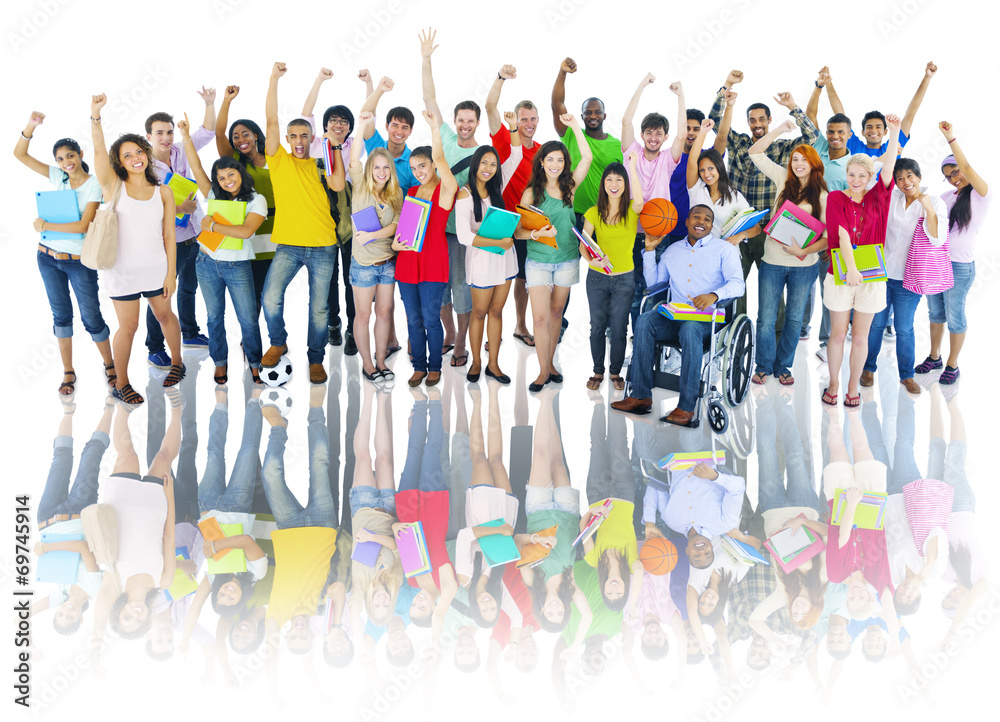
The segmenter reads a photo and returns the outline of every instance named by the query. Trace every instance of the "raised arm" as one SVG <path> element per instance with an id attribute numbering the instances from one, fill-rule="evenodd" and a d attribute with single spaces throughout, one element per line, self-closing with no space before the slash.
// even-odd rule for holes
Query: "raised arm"
<path id="1" fill-rule="evenodd" d="M 359 80 L 365 83 L 365 96 L 366 98 L 371 95 L 374 89 L 373 81 L 370 72 L 367 68 L 359 69 L 358 76 Z"/>
<path id="2" fill-rule="evenodd" d="M 643 91 L 651 84 L 655 81 L 655 76 L 651 73 L 647 73 L 640 82 L 628 104 L 622 118 L 621 147 L 623 152 L 627 151 L 635 139 L 633 122 L 635 113 Z"/>
<path id="3" fill-rule="evenodd" d="M 30 169 L 47 178 L 49 174 L 49 165 L 29 156 L 28 149 L 30 141 L 36 128 L 44 122 L 45 114 L 33 110 L 27 124 L 17 141 L 14 151 L 14 156 Z"/>
<path id="4" fill-rule="evenodd" d="M 817 78 L 814 82 L 814 87 L 811 92 L 805 111 L 806 116 L 818 127 L 818 110 L 820 97 L 829 80 L 828 68 L 824 67 L 819 72 Z"/>
<path id="5" fill-rule="evenodd" d="M 828 66 L 825 66 L 821 72 L 825 72 L 825 88 L 827 92 L 827 96 L 834 114 L 845 114 L 844 106 L 835 88 Z"/>
<path id="6" fill-rule="evenodd" d="M 678 112 L 675 128 L 675 137 L 671 149 L 673 158 L 675 162 L 679 162 L 682 156 L 685 137 L 687 118 L 687 112 L 683 87 L 681 81 L 670 83 L 669 90 L 677 96 Z"/>
<path id="7" fill-rule="evenodd" d="M 287 71 L 286 63 L 275 62 L 272 68 L 266 97 L 265 106 L 266 127 L 265 132 L 265 155 L 270 156 L 276 155 L 280 144 L 279 136 L 280 130 L 278 115 L 278 98 L 277 93 L 278 81 Z"/>
<path id="8" fill-rule="evenodd" d="M 391 78 L 385 76 L 380 79 L 378 86 L 369 94 L 362 106 L 361 112 L 370 112 L 373 117 L 373 122 L 363 130 L 362 137 L 366 140 L 372 137 L 375 133 L 374 116 L 376 113 L 378 102 L 383 94 L 392 90 L 395 85 Z"/>
<path id="9" fill-rule="evenodd" d="M 579 152 L 580 152 L 580 160 L 573 172 L 573 177 L 575 184 L 574 188 L 578 188 L 583 182 L 587 175 L 593 160 L 593 154 L 581 127 L 577 119 L 572 114 L 566 113 L 560 117 L 560 122 L 566 127 L 572 130 L 576 139 Z"/>
<path id="10" fill-rule="evenodd" d="M 550 103 L 553 115 L 554 126 L 557 134 L 560 138 L 564 136 L 568 128 L 562 118 L 567 112 L 565 101 L 565 83 L 567 74 L 576 73 L 577 65 L 572 58 L 567 57 L 562 62 L 552 89 Z"/>
<path id="11" fill-rule="evenodd" d="M 793 146 L 802 144 L 813 145 L 819 137 L 819 133 L 816 126 L 805 114 L 798 106 L 790 92 L 782 91 L 777 94 L 774 99 L 781 106 L 786 107 L 801 130 L 803 135 L 792 141 Z"/>
<path id="12" fill-rule="evenodd" d="M 424 110 L 422 114 L 431 127 L 432 139 L 432 160 L 439 176 L 441 185 L 438 204 L 443 210 L 451 210 L 458 188 L 458 184 L 449 166 L 444 154 L 440 130 L 441 126 L 441 117 L 428 110 Z"/>
<path id="13" fill-rule="evenodd" d="M 190 124 L 187 116 L 185 112 L 184 120 L 177 123 L 177 128 L 180 133 L 182 139 L 182 143 L 187 160 L 199 189 L 206 198 L 211 190 L 211 181 L 204 169 L 197 151 L 194 146 L 190 136 Z"/>
<path id="14" fill-rule="evenodd" d="M 981 196 L 987 195 L 988 191 L 988 184 L 971 166 L 967 158 L 959 144 L 954 134 L 952 124 L 947 121 L 943 121 L 938 125 L 950 147 L 952 154 L 955 158 L 959 169 L 965 176 L 976 192 Z"/>
<path id="15" fill-rule="evenodd" d="M 899 136 L 901 125 L 898 115 L 892 114 L 887 114 L 886 121 L 889 130 L 888 143 L 886 152 L 883 156 L 883 166 L 880 175 L 883 184 L 887 189 L 892 182 L 895 165 L 898 157 L 899 147 Z"/>
<path id="16" fill-rule="evenodd" d="M 346 177 L 343 154 L 336 151 L 333 155 L 334 166 L 332 174 L 327 170 L 325 177 L 325 181 L 329 189 L 335 192 L 340 192 L 344 190 L 346 186 Z"/>
<path id="17" fill-rule="evenodd" d="M 925 68 L 925 72 L 917 89 L 906 110 L 900 126 L 900 131 L 908 137 L 916 114 L 925 96 L 931 80 L 937 71 L 937 66 L 932 62 L 928 62 Z"/>
<path id="18" fill-rule="evenodd" d="M 638 154 L 634 151 L 629 154 L 627 159 L 628 163 L 630 179 L 630 186 L 632 198 L 632 208 L 637 213 L 641 212 L 644 202 L 644 193 L 641 177 L 637 171 Z"/>
<path id="19" fill-rule="evenodd" d="M 742 71 L 734 69 L 730 71 L 723 85 L 719 90 L 715 101 L 710 111 L 709 118 L 717 124 L 721 123 L 723 107 L 722 106 L 723 102 L 729 103 L 725 91 L 731 91 L 733 86 L 741 82 L 744 77 Z"/>
<path id="20" fill-rule="evenodd" d="M 737 100 L 738 94 L 734 91 L 730 90 L 726 90 L 722 93 L 726 103 L 725 110 L 720 121 L 713 147 L 720 155 L 725 155 L 727 148 L 729 134 L 731 130 L 736 98 Z"/>
<path id="21" fill-rule="evenodd" d="M 215 134 L 217 150 L 220 157 L 231 157 L 235 151 L 228 133 L 228 119 L 230 106 L 232 102 L 238 95 L 240 88 L 235 85 L 228 85 L 225 90 L 216 121 Z"/>
<path id="22" fill-rule="evenodd" d="M 92 141 L 94 148 L 94 165 L 95 175 L 102 188 L 105 200 L 110 200 L 113 187 L 117 177 L 111 166 L 101 122 L 101 110 L 107 102 L 106 94 L 92 96 L 91 111 L 90 117 L 91 121 Z"/>
<path id="23" fill-rule="evenodd" d="M 213 132 L 216 130 L 217 120 L 215 106 L 216 92 L 215 88 L 207 88 L 203 86 L 200 91 L 196 91 L 203 100 L 205 104 L 205 111 L 202 126 L 208 131 Z M 207 136 L 208 140 L 212 136 Z"/>
<path id="24" fill-rule="evenodd" d="M 497 76 L 492 85 L 485 101 L 485 107 L 489 128 L 490 136 L 495 135 L 500 129 L 502 125 L 501 121 L 501 117 L 498 106 L 502 88 L 505 80 L 516 79 L 516 70 L 515 66 L 508 64 L 504 64 L 500 69 Z"/>
<path id="25" fill-rule="evenodd" d="M 694 188 L 698 181 L 699 177 L 699 157 L 706 137 L 708 133 L 714 126 L 714 122 L 707 118 L 702 121 L 700 130 L 694 141 L 693 141 L 686 170 L 687 184 L 688 189 Z"/>
<path id="26" fill-rule="evenodd" d="M 301 115 L 307 118 L 313 116 L 315 107 L 322 84 L 333 77 L 333 73 L 329 68 L 321 67 L 315 80 L 303 104 Z"/>
<path id="27" fill-rule="evenodd" d="M 441 121 L 443 117 L 437 102 L 431 62 L 431 55 L 438 46 L 434 44 L 436 37 L 436 31 L 431 28 L 420 32 L 420 48 L 422 59 L 422 72 L 421 76 L 423 97 L 425 108 L 432 113 Z"/>
<path id="28" fill-rule="evenodd" d="M 793 120 L 789 119 L 778 125 L 749 148 L 748 155 L 753 155 L 764 154 L 774 141 L 782 135 L 795 129 L 796 125 Z"/>

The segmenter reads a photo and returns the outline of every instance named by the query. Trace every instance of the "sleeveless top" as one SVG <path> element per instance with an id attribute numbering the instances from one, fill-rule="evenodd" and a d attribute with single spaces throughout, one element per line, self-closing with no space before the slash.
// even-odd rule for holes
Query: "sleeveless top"
<path id="1" fill-rule="evenodd" d="M 151 575 L 155 585 L 159 586 L 164 567 L 163 548 L 164 527 L 167 519 L 167 503 L 163 485 L 112 475 L 107 479 L 102 490 L 101 503 L 111 504 L 117 512 L 119 540 L 119 553 L 117 563 L 118 573 L 123 587 L 129 578 L 138 574 L 147 573 Z"/>
<path id="2" fill-rule="evenodd" d="M 163 229 L 163 217 L 164 209 L 159 187 L 155 187 L 153 195 L 149 200 L 143 201 L 129 197 L 123 183 L 116 208 L 118 219 L 118 253 L 115 265 L 104 273 L 104 280 L 108 293 L 112 298 L 161 289 L 167 274 L 167 258 L 164 246 Z"/>
<path id="3" fill-rule="evenodd" d="M 446 226 L 453 209 L 444 210 L 439 205 L 439 200 L 441 187 L 439 182 L 432 195 L 432 205 L 425 233 L 423 246 L 421 252 L 404 251 L 397 254 L 395 269 L 395 281 L 404 283 L 433 282 L 447 283 L 449 279 L 449 257 L 448 244 L 445 232 Z M 415 197 L 419 186 L 412 186 L 407 194 Z"/>
<path id="4" fill-rule="evenodd" d="M 544 198 L 538 207 L 550 220 L 557 232 L 556 241 L 558 248 L 553 248 L 543 243 L 528 240 L 527 246 L 527 256 L 529 260 L 542 263 L 560 263 L 579 259 L 579 242 L 573 232 L 576 219 L 576 215 L 572 206 L 566 206 L 561 199 L 554 198 L 546 192 Z"/>

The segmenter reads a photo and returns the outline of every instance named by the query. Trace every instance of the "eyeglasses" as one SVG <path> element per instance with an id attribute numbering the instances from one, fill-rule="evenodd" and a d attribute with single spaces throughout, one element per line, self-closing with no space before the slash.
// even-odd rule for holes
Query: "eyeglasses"
<path id="1" fill-rule="evenodd" d="M 947 179 L 951 181 L 956 180 L 959 176 L 961 171 L 957 169 L 950 173 L 944 174 Z"/>
<path id="2" fill-rule="evenodd" d="M 328 124 L 343 126 L 349 126 L 351 122 L 345 119 L 337 118 L 329 118 Z"/>

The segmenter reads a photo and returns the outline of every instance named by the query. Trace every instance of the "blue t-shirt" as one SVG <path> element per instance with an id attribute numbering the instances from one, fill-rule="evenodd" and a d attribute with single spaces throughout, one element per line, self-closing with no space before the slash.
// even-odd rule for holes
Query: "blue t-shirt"
<path id="1" fill-rule="evenodd" d="M 407 627 L 410 623 L 410 618 L 409 611 L 413 600 L 420 591 L 418 588 L 412 587 L 405 583 L 400 589 L 397 600 L 394 613 L 401 618 Z M 381 626 L 377 626 L 368 619 L 365 626 L 365 634 L 372 637 L 377 642 L 387 632 L 387 625 Z"/>
<path id="2" fill-rule="evenodd" d="M 887 623 L 880 617 L 873 617 L 866 620 L 850 620 L 847 625 L 847 630 L 853 640 L 865 633 L 866 629 L 870 626 L 879 626 L 884 632 L 888 633 Z M 910 636 L 904 627 L 900 626 L 899 633 L 899 642 L 901 643 Z"/>
<path id="3" fill-rule="evenodd" d="M 89 176 L 88 180 L 76 189 L 72 189 L 66 173 L 57 166 L 49 166 L 49 179 L 56 190 L 74 190 L 76 194 L 78 207 L 81 217 L 90 202 L 102 203 L 102 190 L 95 176 Z M 81 254 L 85 234 L 73 234 L 77 238 L 43 239 L 42 244 L 54 251 L 76 255 Z"/>
<path id="4" fill-rule="evenodd" d="M 410 187 L 419 185 L 410 168 L 409 163 L 411 152 L 408 146 L 404 146 L 404 150 L 400 157 L 394 159 L 397 175 L 399 185 L 405 194 Z M 379 132 L 375 131 L 371 137 L 365 140 L 365 144 L 366 152 L 370 154 L 376 148 L 387 148 L 387 144 Z"/>
<path id="5" fill-rule="evenodd" d="M 858 137 L 853 131 L 847 142 L 847 148 L 850 154 L 859 153 L 863 153 L 872 157 L 878 157 L 882 155 L 886 152 L 888 146 L 888 142 L 883 142 L 879 149 L 873 149 L 868 147 L 866 141 Z M 900 148 L 904 147 L 909 140 L 909 136 L 900 131 L 899 138 L 899 144 Z"/>
<path id="6" fill-rule="evenodd" d="M 689 211 L 689 200 L 686 173 L 689 153 L 682 153 L 681 157 L 671 176 L 669 183 L 671 200 L 678 214 L 677 224 L 672 232 L 668 234 L 668 238 L 682 238 L 687 235 L 686 222 Z"/>

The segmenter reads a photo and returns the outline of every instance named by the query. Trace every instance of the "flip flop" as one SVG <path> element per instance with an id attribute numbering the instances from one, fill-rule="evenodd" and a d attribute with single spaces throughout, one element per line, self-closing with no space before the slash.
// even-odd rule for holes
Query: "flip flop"
<path id="1" fill-rule="evenodd" d="M 535 346 L 533 335 L 529 334 L 513 334 L 513 337 L 518 340 L 525 345 L 531 348 Z"/>
<path id="2" fill-rule="evenodd" d="M 464 354 L 457 356 L 453 356 L 450 363 L 451 367 L 463 367 L 467 364 L 468 360 L 468 354 Z"/>
<path id="3" fill-rule="evenodd" d="M 844 405 L 849 408 L 855 408 L 861 406 L 861 398 L 860 394 L 853 396 L 847 394 L 845 396 Z"/>
<path id="4" fill-rule="evenodd" d="M 401 350 L 401 346 L 394 346 L 386 349 L 386 353 L 385 358 L 387 360 L 396 353 Z"/>
<path id="5" fill-rule="evenodd" d="M 838 402 L 838 395 L 829 393 L 828 389 L 824 389 L 824 391 L 821 399 L 823 403 L 829 406 L 836 406 Z"/>
<path id="6" fill-rule="evenodd" d="M 782 386 L 792 386 L 794 383 L 794 379 L 791 374 L 786 373 L 784 374 L 779 374 L 777 378 L 779 382 Z"/>
<path id="7" fill-rule="evenodd" d="M 604 378 L 603 375 L 596 374 L 590 377 L 586 383 L 586 387 L 590 390 L 598 390 L 602 383 Z"/>
<path id="8" fill-rule="evenodd" d="M 454 345 L 444 345 L 442 349 L 442 356 L 445 355 L 450 352 L 454 349 Z"/>

